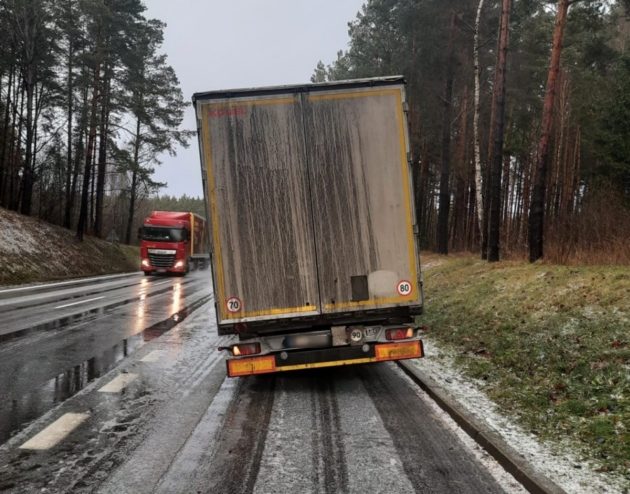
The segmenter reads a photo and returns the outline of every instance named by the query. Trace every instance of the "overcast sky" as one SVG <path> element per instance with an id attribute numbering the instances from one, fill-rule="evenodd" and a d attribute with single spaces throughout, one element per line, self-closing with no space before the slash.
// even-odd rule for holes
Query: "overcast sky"
<path id="1" fill-rule="evenodd" d="M 179 77 L 185 98 L 188 102 L 194 92 L 223 89 L 308 82 L 318 59 L 330 64 L 339 49 L 346 49 L 348 41 L 347 23 L 355 18 L 364 0 L 145 0 L 147 17 L 159 19 L 167 23 L 163 49 Z M 176 157 L 164 156 L 162 165 L 157 168 L 155 179 L 169 184 L 160 194 L 203 196 L 197 140 L 193 138 L 188 149 L 179 148 Z M 187 129 L 194 129 L 194 111 L 189 107 L 184 124 Z"/>

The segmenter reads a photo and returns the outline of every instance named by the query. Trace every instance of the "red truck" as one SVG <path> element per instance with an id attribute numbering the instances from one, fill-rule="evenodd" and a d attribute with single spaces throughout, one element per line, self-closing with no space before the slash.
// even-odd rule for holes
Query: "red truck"
<path id="1" fill-rule="evenodd" d="M 145 219 L 139 232 L 141 261 L 141 268 L 145 275 L 160 273 L 173 273 L 183 276 L 193 268 L 205 266 L 209 256 L 207 226 L 205 219 L 191 212 L 178 212 L 154 211 Z"/>

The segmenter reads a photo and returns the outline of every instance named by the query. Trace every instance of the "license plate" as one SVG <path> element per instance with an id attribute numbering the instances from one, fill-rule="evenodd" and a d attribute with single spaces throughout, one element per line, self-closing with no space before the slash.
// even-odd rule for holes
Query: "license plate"
<path id="1" fill-rule="evenodd" d="M 163 268 L 160 268 L 156 270 L 158 271 L 156 272 L 161 273 L 165 273 L 167 270 Z"/>

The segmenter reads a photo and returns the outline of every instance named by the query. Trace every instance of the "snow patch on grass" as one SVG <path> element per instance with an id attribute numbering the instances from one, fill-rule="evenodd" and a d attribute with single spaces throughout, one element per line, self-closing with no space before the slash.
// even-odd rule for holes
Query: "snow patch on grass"
<path id="1" fill-rule="evenodd" d="M 7 254 L 36 253 L 40 247 L 36 239 L 29 231 L 22 228 L 19 222 L 12 220 L 12 217 L 0 210 L 0 237 L 2 240 L 0 243 L 0 254 L 6 253 Z M 43 226 L 42 230 L 47 229 Z"/>
<path id="2" fill-rule="evenodd" d="M 536 436 L 526 431 L 509 417 L 501 413 L 497 405 L 490 400 L 483 392 L 485 382 L 464 376 L 455 366 L 455 354 L 439 347 L 433 339 L 423 335 L 425 358 L 410 361 L 442 387 L 471 414 L 485 423 L 533 465 L 534 468 L 552 480 L 567 492 L 592 492 L 614 494 L 624 494 L 628 492 L 627 482 L 621 477 L 596 471 L 597 466 L 578 459 L 572 452 L 572 445 L 568 442 L 563 441 L 553 445 L 541 443 Z"/>
<path id="3" fill-rule="evenodd" d="M 136 247 L 113 244 L 87 235 L 82 243 L 77 240 L 73 231 L 56 226 L 34 218 L 25 216 L 0 208 L 0 285 L 10 285 L 77 277 L 134 271 L 138 269 L 138 253 Z"/>

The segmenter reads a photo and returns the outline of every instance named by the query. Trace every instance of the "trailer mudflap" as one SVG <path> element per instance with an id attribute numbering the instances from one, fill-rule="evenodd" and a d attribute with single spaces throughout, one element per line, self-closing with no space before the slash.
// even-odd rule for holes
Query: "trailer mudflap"
<path id="1" fill-rule="evenodd" d="M 238 377 L 250 375 L 339 366 L 418 358 L 424 357 L 423 345 L 421 340 L 412 340 L 392 343 L 380 343 L 369 346 L 367 352 L 363 346 L 351 346 L 289 352 L 283 360 L 279 354 L 256 357 L 250 357 L 226 360 L 228 377 Z"/>

